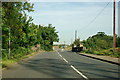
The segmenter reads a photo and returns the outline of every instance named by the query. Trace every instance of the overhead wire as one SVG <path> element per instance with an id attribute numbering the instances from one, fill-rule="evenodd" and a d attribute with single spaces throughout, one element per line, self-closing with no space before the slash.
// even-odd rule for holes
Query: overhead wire
<path id="1" fill-rule="evenodd" d="M 85 28 L 91 27 L 88 25 L 90 25 L 96 20 L 99 15 L 101 15 L 101 14 L 110 3 L 109 1 L 104 7 L 93 19 L 94 20 L 89 21 L 91 22 L 89 23 L 85 26 L 80 29 L 81 31 L 85 30 Z"/>

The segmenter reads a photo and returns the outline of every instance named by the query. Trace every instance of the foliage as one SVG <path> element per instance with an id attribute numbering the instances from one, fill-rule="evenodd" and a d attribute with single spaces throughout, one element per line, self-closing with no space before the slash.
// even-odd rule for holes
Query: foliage
<path id="1" fill-rule="evenodd" d="M 113 44 L 113 36 L 109 36 L 107 35 L 103 32 L 98 32 L 97 34 L 92 36 L 93 37 L 89 37 L 87 40 L 83 40 L 82 42 L 87 49 L 88 50 L 83 51 L 83 52 L 92 54 L 103 55 L 111 56 L 116 57 L 120 57 L 120 49 L 118 48 L 116 48 L 116 51 L 113 55 L 113 48 L 112 50 Z M 116 34 L 116 47 L 120 47 L 120 36 L 119 38 Z"/>
<path id="2" fill-rule="evenodd" d="M 30 53 L 32 54 L 22 56 L 17 58 L 11 59 L 3 58 L 2 61 L 2 68 L 7 67 L 11 64 L 18 62 L 18 61 L 23 59 L 26 58 L 27 58 L 36 54 L 40 52 L 45 52 L 41 50 L 39 52 L 39 50 L 35 52 Z"/>
<path id="3" fill-rule="evenodd" d="M 93 36 L 88 38 L 87 40 L 83 40 L 82 43 L 84 43 L 84 46 L 88 49 L 96 50 L 99 51 L 103 49 L 108 49 L 113 47 L 113 37 L 111 36 L 106 35 L 104 32 L 98 32 L 97 34 Z M 116 36 L 116 47 L 120 47 L 120 45 L 118 44 L 120 41 L 120 37 Z"/>
<path id="4" fill-rule="evenodd" d="M 120 58 L 120 48 L 116 48 L 116 52 L 113 53 L 113 49 L 111 47 L 110 49 L 100 50 L 101 51 L 88 50 L 82 51 L 85 53 L 91 54 L 100 55 L 108 56 Z"/>
<path id="5" fill-rule="evenodd" d="M 60 43 L 59 48 L 64 48 L 65 44 L 61 44 Z"/>
<path id="6" fill-rule="evenodd" d="M 52 47 L 53 47 L 53 42 L 58 42 L 60 40 L 58 39 L 58 35 L 57 34 L 58 32 L 55 32 L 56 30 L 55 30 L 55 27 L 52 27 L 52 24 L 49 24 L 48 26 L 45 27 L 42 27 L 43 26 L 39 27 L 39 28 L 41 31 L 39 32 L 39 35 L 41 33 L 41 37 L 40 37 L 42 41 L 41 41 L 41 47 L 42 47 L 42 49 L 49 51 L 52 50 Z M 41 38 L 42 37 L 42 38 Z"/>
<path id="7" fill-rule="evenodd" d="M 48 50 L 52 50 L 53 42 L 55 41 L 59 41 L 57 33 L 55 27 L 52 26 L 52 24 L 49 24 L 48 26 L 34 25 L 36 24 L 32 23 L 33 19 L 32 17 L 27 15 L 26 12 L 31 12 L 35 11 L 33 9 L 34 4 L 31 4 L 27 2 L 3 2 L 2 5 L 2 46 L 3 50 L 2 55 L 3 58 L 8 58 L 9 41 L 9 36 L 10 38 L 10 47 L 11 51 L 10 58 L 18 58 L 31 53 L 31 47 L 36 45 L 40 43 L 41 49 Z"/>
<path id="8" fill-rule="evenodd" d="M 72 43 L 79 47 L 80 43 L 80 38 L 77 39 Z"/>

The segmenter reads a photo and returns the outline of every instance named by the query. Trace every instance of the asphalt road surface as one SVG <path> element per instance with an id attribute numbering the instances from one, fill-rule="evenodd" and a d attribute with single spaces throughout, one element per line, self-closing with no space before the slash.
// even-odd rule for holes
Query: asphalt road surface
<path id="1" fill-rule="evenodd" d="M 8 67 L 7 69 L 3 70 L 2 75 L 3 78 L 71 78 L 88 79 L 93 79 L 116 80 L 119 78 L 118 71 L 118 65 L 112 64 L 107 62 L 101 61 L 87 57 L 80 55 L 70 51 L 65 51 L 61 52 L 60 50 L 57 50 L 53 52 L 44 52 L 38 53 L 38 54 L 24 60 L 20 61 L 16 64 L 14 64 Z"/>

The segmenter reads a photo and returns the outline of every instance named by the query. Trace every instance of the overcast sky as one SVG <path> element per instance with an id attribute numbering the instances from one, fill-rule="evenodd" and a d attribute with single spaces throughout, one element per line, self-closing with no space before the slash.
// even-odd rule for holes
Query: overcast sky
<path id="1" fill-rule="evenodd" d="M 113 33 L 113 25 L 112 21 L 113 17 L 113 5 L 114 4 L 110 3 L 109 4 L 101 13 L 92 23 L 90 23 L 99 13 L 107 4 L 109 2 L 31 2 L 34 3 L 34 8 L 32 8 L 36 11 L 30 13 L 26 13 L 31 16 L 32 16 L 34 20 L 32 21 L 36 24 L 45 25 L 51 24 L 56 27 L 56 32 L 57 30 L 60 39 L 60 43 L 63 43 L 64 41 L 68 44 L 72 43 L 70 42 L 75 40 L 75 30 L 77 30 L 77 36 L 80 37 L 81 40 L 85 40 L 86 39 L 90 36 L 94 35 L 98 32 L 100 31 L 104 32 L 109 35 L 112 35 Z M 117 26 L 116 28 L 116 34 L 117 32 Z"/>

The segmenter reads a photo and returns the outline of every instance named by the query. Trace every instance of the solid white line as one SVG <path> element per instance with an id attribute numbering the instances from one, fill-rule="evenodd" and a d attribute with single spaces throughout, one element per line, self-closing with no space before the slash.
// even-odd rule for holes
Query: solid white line
<path id="1" fill-rule="evenodd" d="M 88 79 L 87 77 L 80 72 L 73 66 L 71 65 L 72 68 L 79 74 L 83 77 L 83 78 Z"/>

